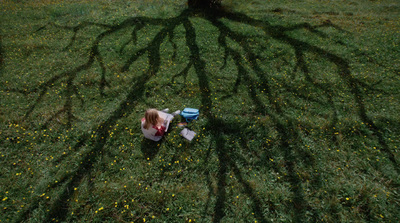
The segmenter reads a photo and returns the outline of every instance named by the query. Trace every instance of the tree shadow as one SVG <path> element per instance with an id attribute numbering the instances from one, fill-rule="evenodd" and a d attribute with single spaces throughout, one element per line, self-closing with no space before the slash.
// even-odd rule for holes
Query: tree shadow
<path id="1" fill-rule="evenodd" d="M 141 150 L 144 156 L 145 157 L 149 160 L 153 160 L 157 154 L 158 154 L 160 145 L 162 142 L 162 140 L 161 140 L 158 142 L 152 141 L 148 139 L 143 138 L 141 144 Z"/>
<path id="2" fill-rule="evenodd" d="M 183 26 L 185 34 L 185 43 L 189 50 L 189 62 L 182 71 L 176 73 L 172 80 L 181 76 L 186 80 L 189 70 L 193 68 L 198 80 L 200 90 L 201 110 L 206 120 L 206 125 L 218 158 L 217 185 L 215 196 L 216 200 L 212 212 L 212 222 L 221 222 L 226 215 L 227 195 L 227 173 L 233 172 L 243 192 L 251 201 L 250 205 L 256 219 L 260 222 L 269 222 L 267 213 L 276 210 L 275 205 L 264 200 L 257 195 L 255 188 L 244 179 L 243 174 L 237 162 L 246 163 L 246 159 L 231 150 L 225 137 L 240 137 L 242 133 L 241 126 L 231 122 L 216 118 L 212 111 L 213 103 L 211 95 L 210 77 L 197 40 L 196 28 L 190 18 L 199 17 L 208 21 L 218 30 L 218 44 L 224 51 L 224 63 L 221 69 L 227 66 L 227 62 L 231 57 L 237 69 L 237 75 L 232 95 L 236 94 L 240 85 L 250 85 L 255 87 L 248 89 L 248 94 L 258 113 L 268 115 L 274 123 L 279 139 L 279 147 L 283 152 L 285 162 L 284 167 L 288 173 L 286 180 L 290 185 L 293 200 L 289 208 L 292 212 L 294 222 L 302 222 L 306 217 L 307 212 L 311 213 L 311 221 L 317 221 L 317 212 L 304 197 L 302 181 L 296 173 L 296 165 L 305 160 L 310 167 L 316 165 L 310 153 L 300 148 L 302 143 L 296 120 L 285 114 L 284 109 L 275 100 L 271 85 L 270 75 L 261 65 L 262 57 L 254 52 L 246 40 L 248 36 L 233 30 L 224 23 L 223 19 L 259 28 L 266 36 L 288 45 L 293 49 L 296 60 L 295 70 L 302 72 L 307 82 L 328 97 L 328 102 L 318 98 L 311 99 L 289 86 L 283 86 L 288 91 L 296 92 L 300 97 L 330 106 L 333 113 L 330 123 L 331 128 L 338 124 L 337 109 L 331 97 L 332 91 L 331 87 L 314 81 L 305 58 L 305 53 L 311 52 L 335 65 L 337 69 L 337 74 L 349 89 L 356 103 L 360 119 L 368 125 L 395 169 L 399 173 L 398 162 L 387 144 L 382 129 L 368 116 L 364 103 L 365 93 L 364 89 L 372 89 L 369 85 L 357 79 L 352 75 L 349 62 L 340 56 L 304 41 L 291 37 L 287 32 L 304 29 L 326 39 L 324 34 L 316 29 L 323 27 L 331 27 L 341 30 L 329 21 L 317 26 L 304 23 L 288 26 L 273 25 L 268 22 L 252 18 L 244 14 L 219 10 L 203 11 L 187 9 L 177 16 L 166 19 L 160 19 L 144 17 L 135 17 L 129 18 L 116 25 L 92 23 L 82 23 L 76 26 L 62 26 L 50 23 L 38 29 L 37 33 L 50 27 L 72 31 L 73 34 L 65 50 L 74 45 L 78 33 L 88 26 L 97 26 L 104 30 L 92 41 L 86 62 L 67 71 L 59 73 L 27 93 L 38 93 L 37 98 L 25 113 L 24 120 L 28 119 L 37 107 L 42 103 L 47 92 L 56 84 L 66 81 L 67 85 L 65 92 L 66 98 L 61 109 L 45 121 L 41 128 L 46 127 L 61 115 L 67 118 L 66 128 L 71 128 L 72 123 L 76 121 L 73 110 L 76 106 L 70 97 L 77 96 L 82 106 L 86 100 L 80 96 L 75 80 L 79 74 L 97 65 L 101 71 L 98 87 L 100 95 L 105 95 L 104 90 L 107 86 L 107 69 L 105 65 L 104 56 L 99 49 L 99 45 L 107 37 L 123 29 L 133 28 L 130 39 L 121 45 L 120 52 L 124 51 L 128 44 L 136 44 L 138 33 L 145 25 L 143 24 L 163 27 L 147 45 L 132 52 L 120 68 L 121 72 L 127 72 L 139 58 L 147 57 L 149 68 L 129 83 L 130 88 L 126 96 L 106 119 L 91 131 L 97 135 L 93 138 L 83 134 L 74 148 L 74 152 L 86 147 L 90 148 L 85 154 L 75 171 L 65 175 L 58 183 L 49 183 L 49 187 L 41 192 L 58 189 L 62 192 L 52 203 L 44 219 L 45 223 L 54 219 L 66 221 L 69 205 L 74 189 L 80 185 L 85 178 L 91 179 L 94 163 L 103 156 L 105 147 L 109 139 L 109 133 L 120 119 L 132 113 L 138 102 L 145 97 L 145 86 L 149 79 L 160 72 L 161 60 L 161 44 L 167 40 L 173 45 L 173 58 L 177 57 L 177 47 L 174 41 L 174 30 L 179 26 Z M 141 144 L 141 150 L 145 157 L 152 160 L 157 154 L 159 149 L 158 142 L 143 140 Z M 16 222 L 26 221 L 33 212 L 38 208 L 43 199 L 37 198 L 16 218 Z M 237 43 L 245 53 L 249 61 L 246 62 L 240 52 L 229 45 L 228 40 Z M 212 204 L 211 200 L 212 192 L 211 180 L 206 171 L 210 193 L 204 211 L 207 215 L 208 205 Z M 254 72 L 261 85 L 252 85 L 256 80 L 249 73 Z M 253 152 L 255 157 L 269 157 L 267 153 L 261 154 Z M 61 162 L 69 156 L 65 155 L 56 161 Z M 240 143 L 247 144 L 243 138 Z M 249 63 L 249 68 L 243 65 Z M 333 143 L 336 138 L 332 136 Z M 268 105 L 262 100 L 267 100 Z M 321 181 L 317 177 L 316 182 Z"/>
<path id="3" fill-rule="evenodd" d="M 237 87 L 243 81 L 249 85 L 254 82 L 243 65 L 245 62 L 239 52 L 226 44 L 228 38 L 241 46 L 249 60 L 250 66 L 254 73 L 256 73 L 263 84 L 258 87 L 258 93 L 250 87 L 248 92 L 254 104 L 257 108 L 258 112 L 268 114 L 274 121 L 281 140 L 280 148 L 285 151 L 286 167 L 289 173 L 288 180 L 291 185 L 291 189 L 294 196 L 293 208 L 295 222 L 305 220 L 306 211 L 312 213 L 312 221 L 317 221 L 317 212 L 315 212 L 304 198 L 302 182 L 295 172 L 296 160 L 294 153 L 298 153 L 302 152 L 295 142 L 299 140 L 298 131 L 295 127 L 293 119 L 285 115 L 279 104 L 272 98 L 268 78 L 268 72 L 264 71 L 257 62 L 258 56 L 254 53 L 246 42 L 246 36 L 232 30 L 228 27 L 220 20 L 221 18 L 262 28 L 266 35 L 270 36 L 274 39 L 289 45 L 294 49 L 297 62 L 295 70 L 299 69 L 305 76 L 307 81 L 313 86 L 328 95 L 328 103 L 333 113 L 330 129 L 334 129 L 338 121 L 337 112 L 332 99 L 333 92 L 328 85 L 316 83 L 310 75 L 309 66 L 305 61 L 305 52 L 311 52 L 326 59 L 337 67 L 340 78 L 346 83 L 352 94 L 356 103 L 359 112 L 359 116 L 362 121 L 369 124 L 370 130 L 374 132 L 382 149 L 387 155 L 397 173 L 400 173 L 398 163 L 383 137 L 381 128 L 380 130 L 367 115 L 364 103 L 364 98 L 367 93 L 360 89 L 372 90 L 372 87 L 357 79 L 351 74 L 349 62 L 337 55 L 328 51 L 300 40 L 290 37 L 287 32 L 299 29 L 305 29 L 322 37 L 327 37 L 315 29 L 321 27 L 330 27 L 339 28 L 330 22 L 317 26 L 312 26 L 306 23 L 296 25 L 289 27 L 285 27 L 277 25 L 271 25 L 267 22 L 251 18 L 243 14 L 237 13 L 219 13 L 218 16 L 205 17 L 218 29 L 220 35 L 218 39 L 219 44 L 225 51 L 224 66 L 228 57 L 232 57 L 236 66 L 238 71 L 237 78 L 233 92 L 237 91 Z M 272 106 L 273 110 L 263 105 L 259 95 L 265 95 Z M 312 166 L 314 166 L 312 156 L 303 152 L 304 156 L 300 156 Z M 337 138 L 332 134 L 333 143 L 335 143 Z M 226 197 L 221 192 L 221 198 Z M 264 221 L 262 217 L 257 220 Z M 245 188 L 249 187 L 242 183 Z M 206 96 L 202 98 L 206 101 Z M 282 120 L 286 118 L 286 122 Z"/>
<path id="4" fill-rule="evenodd" d="M 2 35 L 0 35 L 0 76 L 1 74 L 0 78 L 3 74 L 4 64 L 4 54 L 3 50 L 4 52 L 3 48 Z"/>

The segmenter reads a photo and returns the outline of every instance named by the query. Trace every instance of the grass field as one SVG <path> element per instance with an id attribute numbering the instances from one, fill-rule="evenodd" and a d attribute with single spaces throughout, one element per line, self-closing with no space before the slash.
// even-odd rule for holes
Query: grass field
<path id="1" fill-rule="evenodd" d="M 400 3 L 396 0 L 306 0 L 302 1 L 282 0 L 223 1 L 224 11 L 201 11 L 188 9 L 185 0 L 143 0 L 133 1 L 87 0 L 55 1 L 1 0 L 0 8 L 0 222 L 400 222 Z M 150 142 L 141 135 L 140 122 L 146 109 L 151 107 L 173 111 L 187 107 L 200 108 L 200 118 L 187 126 L 198 134 L 191 143 L 179 135 L 181 116 L 175 120 L 171 131 L 159 142 Z"/>

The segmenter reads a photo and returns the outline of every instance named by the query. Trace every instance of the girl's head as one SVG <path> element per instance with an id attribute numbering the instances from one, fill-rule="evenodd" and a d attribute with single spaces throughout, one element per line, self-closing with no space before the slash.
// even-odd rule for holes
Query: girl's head
<path id="1" fill-rule="evenodd" d="M 145 114 L 145 121 L 144 128 L 148 130 L 151 125 L 157 125 L 158 120 L 159 118 L 158 111 L 155 109 L 148 109 Z"/>

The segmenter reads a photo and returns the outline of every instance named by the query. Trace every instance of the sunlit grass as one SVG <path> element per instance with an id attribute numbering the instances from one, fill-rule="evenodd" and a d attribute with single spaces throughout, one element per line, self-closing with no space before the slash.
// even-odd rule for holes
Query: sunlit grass
<path id="1" fill-rule="evenodd" d="M 400 37 L 399 4 L 395 1 L 223 1 L 225 13 L 187 10 L 186 1 L 3 1 L 0 10 L 1 29 L 0 134 L 0 221 L 5 222 L 41 222 L 58 221 L 75 222 L 310 222 L 396 222 L 400 221 L 399 192 L 400 93 L 399 42 Z M 174 125 L 183 120 L 179 116 L 167 136 L 159 143 L 145 140 L 140 130 L 140 119 L 149 107 L 174 110 L 189 107 L 200 108 L 201 117 L 187 126 L 198 134 L 191 143 L 178 134 L 182 130 Z"/>

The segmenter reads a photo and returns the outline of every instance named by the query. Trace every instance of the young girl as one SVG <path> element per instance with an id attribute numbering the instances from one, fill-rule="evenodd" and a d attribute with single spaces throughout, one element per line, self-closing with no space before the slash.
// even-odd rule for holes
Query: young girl
<path id="1" fill-rule="evenodd" d="M 179 114 L 179 110 L 171 114 L 166 114 L 167 110 L 159 111 L 155 109 L 148 109 L 145 114 L 145 116 L 141 121 L 141 128 L 143 133 L 145 137 L 154 141 L 159 141 L 168 129 L 167 129 L 170 121 L 172 120 L 175 115 Z"/>

